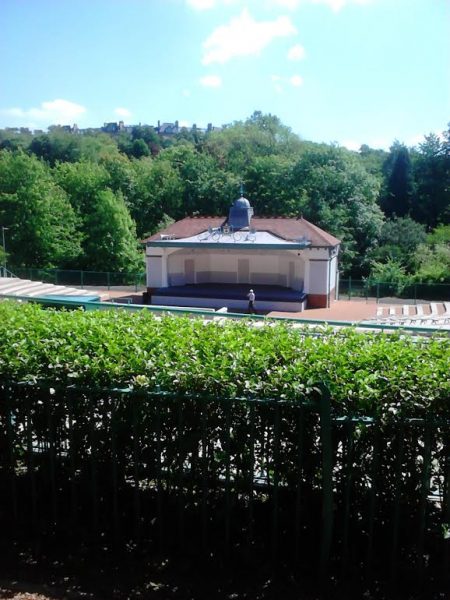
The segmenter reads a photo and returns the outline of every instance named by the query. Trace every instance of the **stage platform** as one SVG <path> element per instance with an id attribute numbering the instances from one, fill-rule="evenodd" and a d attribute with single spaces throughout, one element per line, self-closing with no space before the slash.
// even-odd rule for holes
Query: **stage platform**
<path id="1" fill-rule="evenodd" d="M 246 311 L 248 307 L 247 295 L 250 289 L 254 289 L 255 297 L 255 310 L 264 312 L 275 310 L 279 311 L 302 312 L 306 306 L 306 294 L 302 292 L 281 286 L 271 285 L 245 284 L 222 284 L 207 283 L 203 284 L 190 284 L 156 289 L 151 296 L 151 303 L 163 305 L 214 308 L 218 309 L 225 307 L 230 311 Z"/>

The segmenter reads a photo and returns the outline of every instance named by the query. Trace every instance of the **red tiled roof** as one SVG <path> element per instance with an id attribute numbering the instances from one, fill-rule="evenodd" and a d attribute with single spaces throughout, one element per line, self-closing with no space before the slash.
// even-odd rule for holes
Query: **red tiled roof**
<path id="1" fill-rule="evenodd" d="M 337 246 L 341 241 L 303 218 L 291 218 L 281 217 L 265 218 L 253 217 L 250 225 L 258 231 L 266 231 L 284 240 L 296 240 L 303 237 L 311 241 L 311 246 Z M 208 230 L 208 227 L 219 227 L 226 222 L 226 218 L 222 217 L 187 217 L 175 223 L 146 239 L 143 242 L 155 241 L 160 239 L 161 234 L 173 236 L 176 240 L 198 235 L 203 232 Z"/>

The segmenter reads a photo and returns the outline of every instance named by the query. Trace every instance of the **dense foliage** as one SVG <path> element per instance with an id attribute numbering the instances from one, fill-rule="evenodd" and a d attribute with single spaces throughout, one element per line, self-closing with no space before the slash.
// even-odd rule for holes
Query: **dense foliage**
<path id="1" fill-rule="evenodd" d="M 326 328 L 297 330 L 281 322 L 254 329 L 245 322 L 231 322 L 221 325 L 196 319 L 169 317 L 158 319 L 144 311 L 132 314 L 115 310 L 103 312 L 64 312 L 46 311 L 36 306 L 5 302 L 0 305 L 0 377 L 11 381 L 34 380 L 113 387 L 130 386 L 141 388 L 192 393 L 222 393 L 230 397 L 249 396 L 295 400 L 304 395 L 313 394 L 319 384 L 326 384 L 338 408 L 367 414 L 387 411 L 412 413 L 431 406 L 434 411 L 449 412 L 450 341 L 446 339 L 420 339 L 394 334 L 360 334 L 350 329 L 337 332 Z"/>
<path id="2" fill-rule="evenodd" d="M 341 269 L 344 275 L 362 276 L 380 274 L 380 263 L 394 263 L 385 273 L 402 273 L 407 278 L 437 282 L 448 280 L 448 239 L 437 245 L 426 240 L 425 234 L 448 222 L 450 215 L 450 130 L 441 137 L 429 134 L 418 147 L 410 149 L 396 141 L 388 152 L 363 146 L 358 153 L 337 146 L 302 141 L 274 116 L 255 112 L 249 119 L 226 126 L 220 131 L 183 131 L 175 136 L 159 136 L 152 127 L 140 126 L 112 135 L 101 133 L 71 133 L 53 126 L 48 133 L 33 135 L 26 132 L 0 131 L 0 225 L 9 228 L 7 239 L 8 263 L 12 266 L 29 266 L 128 271 L 143 268 L 138 241 L 166 223 L 192 214 L 225 215 L 242 182 L 257 215 L 303 216 L 342 240 Z M 443 260 L 444 269 L 435 267 Z"/>

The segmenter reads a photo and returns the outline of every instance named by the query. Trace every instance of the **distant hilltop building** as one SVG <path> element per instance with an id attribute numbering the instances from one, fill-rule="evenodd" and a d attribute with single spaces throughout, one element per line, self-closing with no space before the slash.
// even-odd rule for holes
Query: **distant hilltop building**
<path id="1" fill-rule="evenodd" d="M 162 123 L 158 120 L 157 128 L 155 126 L 155 131 L 162 136 L 166 136 L 175 135 L 180 133 L 184 130 L 185 131 L 196 133 L 197 132 L 202 133 L 221 130 L 221 127 L 214 127 L 212 123 L 208 123 L 206 129 L 197 127 L 195 123 L 190 127 L 180 126 L 178 119 L 173 123 Z"/>
<path id="2" fill-rule="evenodd" d="M 123 120 L 118 122 L 105 122 L 102 127 L 97 127 L 79 128 L 77 124 L 69 125 L 50 125 L 47 132 L 58 131 L 62 131 L 66 133 L 85 135 L 102 133 L 106 133 L 110 135 L 116 135 L 122 132 L 131 133 L 134 127 L 142 126 L 141 124 L 131 125 L 126 125 Z M 160 137 L 168 137 L 179 134 L 183 132 L 200 133 L 209 133 L 215 131 L 219 131 L 223 128 L 215 126 L 211 123 L 208 123 L 206 128 L 200 128 L 194 123 L 191 127 L 181 126 L 178 120 L 174 122 L 162 122 L 159 119 L 156 126 L 148 125 L 144 125 L 144 127 L 151 127 Z M 42 135 L 46 132 L 41 129 L 35 129 L 32 132 L 29 128 L 23 127 L 8 127 L 3 129 L 9 133 Z"/>
<path id="3" fill-rule="evenodd" d="M 119 123 L 115 122 L 104 123 L 104 126 L 102 127 L 102 131 L 106 133 L 115 134 L 125 130 L 125 126 L 123 121 L 122 121 L 117 122 Z"/>

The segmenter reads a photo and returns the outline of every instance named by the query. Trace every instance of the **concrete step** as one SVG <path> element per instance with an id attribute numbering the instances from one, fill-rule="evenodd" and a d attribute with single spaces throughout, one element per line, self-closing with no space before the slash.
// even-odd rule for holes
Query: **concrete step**
<path id="1" fill-rule="evenodd" d="M 74 296 L 86 296 L 86 297 L 98 295 L 96 293 L 81 289 L 73 288 L 66 288 L 66 291 L 61 295 Z"/>
<path id="2" fill-rule="evenodd" d="M 3 285 L 0 289 L 0 294 L 19 295 L 27 295 L 27 290 L 33 290 L 43 285 L 42 282 L 34 282 L 25 280 L 16 280 L 16 283 L 9 285 Z"/>
<path id="3" fill-rule="evenodd" d="M 37 296 L 64 293 L 65 286 L 58 286 L 51 284 L 42 284 L 41 288 L 33 290 L 31 293 L 27 294 L 28 296 L 33 297 Z"/>
<path id="4" fill-rule="evenodd" d="M 431 303 L 430 304 L 430 313 L 431 315 L 435 315 L 439 314 L 439 308 L 438 303 L 433 302 Z"/>

